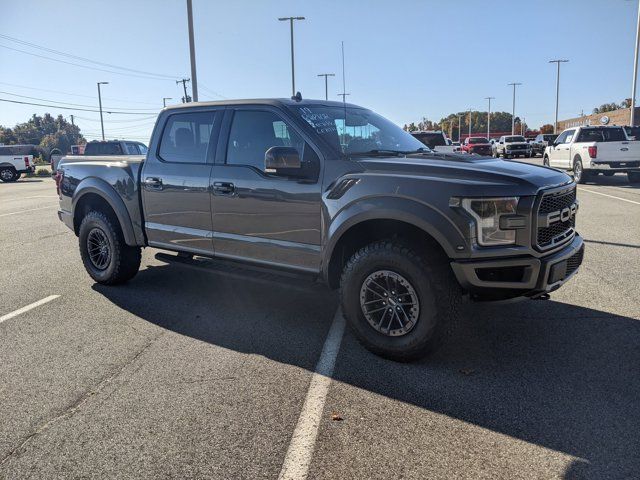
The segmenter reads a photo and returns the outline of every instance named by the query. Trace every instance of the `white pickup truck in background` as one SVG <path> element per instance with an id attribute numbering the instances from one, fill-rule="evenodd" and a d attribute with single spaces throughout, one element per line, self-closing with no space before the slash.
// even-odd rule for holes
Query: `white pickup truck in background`
<path id="1" fill-rule="evenodd" d="M 640 183 L 640 142 L 630 141 L 623 127 L 619 126 L 583 126 L 564 130 L 553 143 L 545 148 L 543 159 L 545 165 L 561 169 L 572 170 L 577 183 L 583 183 L 594 178 L 599 174 L 610 176 L 616 173 L 626 173 L 630 183 Z"/>
<path id="2" fill-rule="evenodd" d="M 442 131 L 438 130 L 439 131 L 418 131 L 410 132 L 414 137 L 432 150 L 442 153 L 452 153 L 461 149 L 455 147 Z"/>
<path id="3" fill-rule="evenodd" d="M 33 155 L 30 154 L 34 146 L 32 145 L 0 145 L 0 180 L 3 182 L 12 182 L 16 181 L 21 177 L 22 173 L 30 173 L 34 171 L 35 167 L 33 161 Z"/>

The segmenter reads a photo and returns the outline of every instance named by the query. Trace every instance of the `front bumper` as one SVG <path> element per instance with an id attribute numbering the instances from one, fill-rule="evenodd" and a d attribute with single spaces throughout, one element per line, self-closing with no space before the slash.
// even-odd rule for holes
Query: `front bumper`
<path id="1" fill-rule="evenodd" d="M 554 291 L 571 278 L 578 270 L 582 262 L 584 251 L 584 242 L 577 233 L 572 241 L 559 251 L 544 257 L 538 258 L 532 256 L 474 261 L 458 261 L 450 263 L 455 275 L 462 288 L 476 298 L 493 300 L 512 298 L 521 296 L 535 297 L 548 292 Z"/>
<path id="2" fill-rule="evenodd" d="M 530 156 L 531 152 L 531 149 L 518 149 L 514 150 L 506 149 L 505 152 L 508 155 L 525 155 Z"/>

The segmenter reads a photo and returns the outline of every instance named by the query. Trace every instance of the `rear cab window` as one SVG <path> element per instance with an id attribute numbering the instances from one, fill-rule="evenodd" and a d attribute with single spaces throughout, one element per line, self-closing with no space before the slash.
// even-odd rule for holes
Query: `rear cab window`
<path id="1" fill-rule="evenodd" d="M 85 148 L 84 155 L 104 156 L 105 155 L 124 155 L 125 153 L 122 148 L 120 142 L 97 142 L 93 143 L 88 143 Z"/>
<path id="2" fill-rule="evenodd" d="M 182 113 L 170 115 L 164 127 L 157 157 L 166 162 L 175 163 L 189 163 L 204 164 L 212 153 L 210 148 L 211 138 L 216 126 L 220 123 L 222 111 L 198 111 L 196 112 Z"/>
<path id="3" fill-rule="evenodd" d="M 621 126 L 620 128 L 587 128 L 580 131 L 577 142 L 607 142 L 626 141 L 627 139 Z"/>

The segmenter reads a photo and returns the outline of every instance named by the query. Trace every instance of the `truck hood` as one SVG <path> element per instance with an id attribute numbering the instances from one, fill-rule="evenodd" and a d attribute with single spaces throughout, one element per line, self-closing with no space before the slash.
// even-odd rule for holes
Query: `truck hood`
<path id="1" fill-rule="evenodd" d="M 535 195 L 541 189 L 571 183 L 571 177 L 563 172 L 547 167 L 486 157 L 473 156 L 466 154 L 437 154 L 409 155 L 405 157 L 370 157 L 359 159 L 358 163 L 363 167 L 364 174 L 393 176 L 425 180 L 443 183 L 457 184 L 462 192 L 472 194 L 485 196 L 494 195 Z"/>

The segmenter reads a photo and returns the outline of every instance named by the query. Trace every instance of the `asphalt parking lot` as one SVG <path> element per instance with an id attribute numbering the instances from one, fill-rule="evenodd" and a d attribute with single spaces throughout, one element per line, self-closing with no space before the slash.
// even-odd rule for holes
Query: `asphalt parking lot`
<path id="1" fill-rule="evenodd" d="M 309 388 L 323 380 L 313 375 L 329 332 L 336 334 L 337 295 L 325 287 L 298 279 L 211 262 L 204 268 L 165 262 L 156 258 L 157 250 L 145 249 L 141 272 L 125 286 L 105 287 L 93 283 L 81 264 L 75 235 L 57 220 L 55 186 L 50 179 L 33 178 L 0 187 L 0 478 L 250 478 L 278 478 L 289 455 L 296 428 L 309 411 Z M 581 272 L 547 301 L 465 305 L 463 326 L 455 339 L 427 360 L 409 365 L 379 359 L 360 347 L 348 331 L 342 336 L 330 381 L 325 403 L 319 405 L 317 435 L 307 447 L 310 479 L 385 478 L 445 479 L 452 478 L 585 478 L 602 479 L 639 478 L 640 464 L 640 188 L 628 185 L 625 176 L 614 176 L 579 187 L 578 229 L 588 245 Z M 17 310 L 52 296 L 47 302 L 16 315 Z"/>

